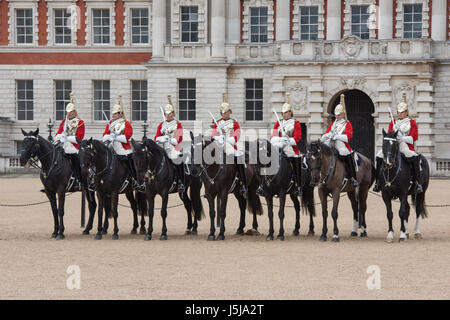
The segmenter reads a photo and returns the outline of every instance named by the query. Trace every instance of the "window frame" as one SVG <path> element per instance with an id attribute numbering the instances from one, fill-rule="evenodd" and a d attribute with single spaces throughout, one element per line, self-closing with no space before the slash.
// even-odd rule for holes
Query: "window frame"
<path id="1" fill-rule="evenodd" d="M 99 79 L 94 79 L 96 80 L 92 80 L 92 105 L 93 115 L 92 119 L 97 122 L 110 121 L 111 119 L 111 80 Z M 95 90 L 96 92 L 95 83 L 98 82 L 102 82 L 102 98 L 101 100 L 97 100 L 95 97 Z M 97 119 L 96 116 L 97 109 L 96 108 L 96 101 L 102 102 L 102 107 L 100 110 L 103 111 L 108 112 L 106 115 L 107 119 L 102 118 L 104 117 L 104 116 L 103 112 L 101 114 L 101 119 Z M 103 99 L 104 97 L 104 92 L 103 83 L 105 83 L 108 82 L 109 84 L 109 100 Z M 103 106 L 103 102 L 104 103 L 108 102 L 109 106 L 108 110 L 105 110 Z"/>
<path id="2" fill-rule="evenodd" d="M 131 117 L 132 121 L 142 121 L 149 120 L 148 117 L 148 80 L 144 79 L 136 79 L 134 80 L 130 80 L 131 97 Z M 135 90 L 133 84 L 136 83 L 140 83 L 139 93 L 140 91 L 139 96 L 140 99 L 136 100 L 134 99 L 133 94 Z M 139 120 L 134 117 L 135 110 L 134 106 L 134 102 L 139 102 L 140 104 L 140 109 L 138 110 L 139 114 Z M 144 101 L 142 98 L 141 92 L 145 92 L 146 98 Z M 142 103 L 145 103 L 145 109 L 142 109 Z M 145 110 L 145 118 L 141 117 L 144 112 Z M 143 88 L 142 83 L 145 83 L 144 87 Z"/>
<path id="3" fill-rule="evenodd" d="M 199 43 L 199 9 L 200 11 L 199 5 L 180 5 L 179 9 L 180 11 L 180 43 L 186 44 L 193 43 Z M 189 20 L 185 21 L 184 19 L 183 21 L 183 12 L 182 12 L 184 8 L 197 8 L 197 19 L 195 20 L 191 20 L 191 16 L 192 12 L 190 10 L 189 15 Z M 183 31 L 183 23 L 189 23 L 189 30 L 187 31 Z M 189 41 L 183 41 L 183 34 L 185 34 L 186 33 L 190 34 L 189 35 Z M 197 25 L 197 29 L 196 31 L 192 31 L 192 26 L 195 22 Z M 197 38 L 197 40 L 196 41 L 192 41 L 192 34 L 196 34 Z"/>
<path id="4" fill-rule="evenodd" d="M 179 120 L 188 121 L 196 121 L 197 117 L 197 102 L 196 104 L 197 98 L 197 83 L 195 78 L 179 78 L 177 82 L 178 84 L 178 114 Z M 187 85 L 185 89 L 186 91 L 186 98 L 182 98 L 181 90 L 185 88 L 181 88 L 181 81 L 187 81 Z M 192 111 L 190 107 L 190 102 L 193 102 L 194 107 Z M 193 110 L 194 116 L 192 120 L 189 115 Z M 194 98 L 190 98 L 190 91 L 194 93 Z M 194 85 L 193 88 L 189 85 L 190 81 L 193 81 Z M 185 101 L 186 103 L 186 109 L 181 109 Z M 186 114 L 186 118 L 182 117 L 184 111 Z"/>
<path id="5" fill-rule="evenodd" d="M 151 12 L 149 8 L 147 7 L 130 7 L 128 13 L 129 11 L 129 18 L 130 16 L 129 25 L 129 40 L 130 38 L 129 44 L 133 46 L 147 46 L 151 44 L 151 32 L 150 28 L 151 22 Z M 146 10 L 147 12 L 147 22 L 148 20 L 147 27 L 147 33 L 148 41 L 145 43 L 139 42 L 141 43 L 134 43 L 133 40 L 133 11 L 135 10 Z M 140 35 L 141 39 L 142 35 Z"/>
<path id="6" fill-rule="evenodd" d="M 62 28 L 68 28 L 70 37 L 70 42 L 66 43 L 58 43 L 56 40 L 57 33 L 56 30 L 57 26 L 56 25 L 56 19 L 57 19 L 56 15 L 56 11 L 62 10 L 64 14 L 67 14 L 67 8 L 63 8 L 55 7 L 48 10 L 52 10 L 52 23 L 53 29 L 52 27 L 53 34 L 52 36 L 53 44 L 57 46 L 68 46 L 73 45 L 74 39 L 74 35 L 72 30 L 69 25 Z M 66 21 L 71 18 L 70 17 L 70 12 L 68 17 L 63 20 Z M 64 33 L 63 38 L 67 35 L 65 34 Z"/>
<path id="7" fill-rule="evenodd" d="M 355 5 L 351 5 L 350 8 L 350 34 L 358 37 L 363 40 L 369 40 L 370 38 L 370 29 L 369 25 L 370 21 L 370 4 L 359 4 Z M 360 7 L 360 12 L 358 13 L 359 19 L 359 21 L 354 23 L 353 20 L 354 16 L 353 9 L 358 7 L 359 9 Z M 367 16 L 367 19 L 365 23 L 361 23 L 362 17 L 363 16 Z M 362 32 L 360 27 L 365 26 L 366 24 L 367 30 L 366 32 Z M 361 9 L 364 8 L 362 7 L 367 8 L 366 13 L 361 13 Z M 355 27 L 357 26 L 359 27 L 359 31 L 358 32 L 354 31 L 354 27 Z M 367 38 L 361 36 L 367 34 Z"/>
<path id="8" fill-rule="evenodd" d="M 419 39 L 423 38 L 423 3 L 403 3 L 403 15 L 402 38 L 405 39 Z M 412 7 L 412 12 L 407 14 L 405 9 L 408 5 Z M 415 17 L 413 17 L 417 14 L 420 14 L 420 21 L 414 21 Z M 406 22 L 406 18 L 405 20 L 406 15 L 411 15 L 412 21 L 410 21 Z M 419 31 L 415 31 L 414 28 L 415 25 L 420 25 Z M 410 31 L 406 31 L 406 25 L 411 25 L 411 29 Z M 416 6 L 420 6 L 420 10 L 419 12 L 415 12 L 415 8 Z M 420 37 L 415 37 L 414 34 L 420 32 Z M 411 37 L 406 37 L 405 35 L 406 33 L 411 34 Z"/>
<path id="9" fill-rule="evenodd" d="M 70 79 L 55 79 L 54 82 L 54 112 L 54 117 L 55 121 L 61 121 L 65 119 L 65 113 L 66 115 L 65 109 L 66 105 L 70 102 L 70 94 L 72 91 L 72 80 Z M 59 81 L 63 81 L 63 90 L 62 88 L 64 99 L 62 100 L 58 99 L 57 88 L 57 82 Z M 58 113 L 58 102 L 60 102 L 61 100 L 63 104 L 63 108 L 62 110 L 63 116 L 61 119 L 57 117 Z M 70 84 L 70 89 L 65 88 L 65 83 L 66 83 L 69 82 Z M 67 91 L 67 98 L 66 100 L 66 96 L 64 96 Z"/>
<path id="10" fill-rule="evenodd" d="M 16 79 L 15 84 L 16 82 L 16 88 L 15 92 L 16 98 L 16 117 L 17 121 L 34 121 L 34 80 L 32 79 Z M 21 81 L 25 81 L 25 98 L 23 99 L 19 99 L 19 82 Z M 25 102 L 25 108 L 23 111 L 25 116 L 24 119 L 19 119 L 19 112 L 22 110 L 19 110 L 19 102 Z M 26 85 L 27 83 L 31 83 L 31 91 L 32 95 L 31 99 L 27 99 L 27 93 L 26 93 L 29 89 Z M 29 120 L 27 114 L 29 110 L 28 109 L 27 102 L 31 102 L 31 112 L 32 116 Z"/>
<path id="11" fill-rule="evenodd" d="M 299 6 L 299 40 L 302 41 L 314 41 L 319 40 L 319 6 L 317 5 L 303 5 Z M 306 7 L 309 11 L 307 16 L 308 18 L 308 24 L 303 24 L 302 21 L 302 9 L 306 9 Z M 305 25 L 309 27 L 309 30 L 307 34 L 308 35 L 308 39 L 303 39 L 302 36 L 303 38 L 302 26 L 306 26 Z M 317 29 L 315 33 L 316 37 L 315 39 L 311 39 L 311 26 L 316 26 Z M 317 23 L 315 24 L 311 24 L 311 17 L 316 15 L 317 19 Z M 313 8 L 317 10 L 317 14 L 313 15 L 311 15 L 311 9 L 314 9 Z"/>
<path id="12" fill-rule="evenodd" d="M 264 78 L 244 78 L 245 84 L 244 83 L 245 91 L 245 112 L 244 110 L 245 117 L 245 121 L 253 122 L 256 121 L 264 121 Z M 252 98 L 247 98 L 249 89 L 253 91 Z M 257 90 L 261 91 L 261 98 L 257 98 L 256 92 Z M 260 110 L 257 110 L 256 102 L 261 102 L 261 106 Z M 257 81 L 261 81 L 261 88 L 256 88 Z M 249 111 L 253 114 L 253 118 L 251 120 L 248 116 Z M 248 86 L 248 81 L 253 81 L 253 86 L 251 87 Z M 254 110 L 249 110 L 249 103 L 253 103 L 252 109 Z M 261 115 L 261 119 L 257 119 L 257 114 Z"/>
<path id="13" fill-rule="evenodd" d="M 14 28 L 12 28 L 14 31 L 14 41 L 15 45 L 24 46 L 33 46 L 35 43 L 35 35 L 34 37 L 35 29 L 35 24 L 34 11 L 35 9 L 31 7 L 16 7 L 12 8 L 14 15 Z M 19 42 L 18 39 L 19 34 L 18 29 L 19 28 L 18 21 L 18 11 L 24 11 L 26 10 L 30 10 L 31 12 L 31 42 Z M 26 24 L 21 27 L 27 28 Z M 24 37 L 26 38 L 27 34 L 25 33 Z M 26 19 L 26 17 L 23 18 Z"/>
<path id="14" fill-rule="evenodd" d="M 253 44 L 259 44 L 257 43 L 264 44 L 269 43 L 269 7 L 267 6 L 256 7 L 254 6 L 250 6 L 249 9 L 249 42 Z M 252 13 L 254 9 L 258 9 L 258 16 L 256 16 L 258 19 L 258 24 L 255 25 L 252 23 L 253 17 Z M 261 16 L 262 18 L 261 12 L 262 8 L 266 10 L 266 23 L 264 24 L 261 23 Z M 265 27 L 266 31 L 265 33 L 266 41 L 261 41 L 261 36 L 265 36 L 264 35 L 261 31 L 261 27 L 262 28 Z M 253 27 L 258 28 L 258 31 L 255 35 L 252 31 Z M 257 34 L 258 40 L 259 41 L 253 41 L 252 37 Z"/>
<path id="15" fill-rule="evenodd" d="M 91 33 L 91 44 L 95 46 L 108 46 L 114 44 L 113 37 L 113 33 L 114 31 L 112 25 L 112 12 L 111 8 L 105 7 L 101 7 L 103 8 L 92 8 L 90 9 L 91 17 L 91 25 L 90 29 Z M 109 42 L 107 43 L 96 43 L 95 40 L 96 35 L 95 33 L 95 29 L 97 28 L 105 28 L 106 26 L 103 26 L 103 22 L 100 27 L 99 26 L 95 26 L 94 22 L 96 18 L 94 16 L 94 11 L 105 11 L 108 10 L 108 16 L 109 22 L 107 26 L 108 27 L 109 33 L 108 32 Z M 100 20 L 104 18 L 102 14 Z M 101 37 L 104 37 L 103 33 L 102 31 Z"/>

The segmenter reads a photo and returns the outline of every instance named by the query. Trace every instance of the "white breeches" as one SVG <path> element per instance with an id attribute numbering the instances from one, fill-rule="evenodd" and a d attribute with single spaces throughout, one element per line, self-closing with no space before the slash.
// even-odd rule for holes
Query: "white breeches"
<path id="1" fill-rule="evenodd" d="M 331 147 L 333 144 L 334 142 L 334 146 L 335 148 L 341 156 L 346 156 L 350 154 L 351 153 L 343 142 L 339 140 L 334 140 L 334 141 L 330 139 L 327 139 L 323 141 L 323 143 Z"/>
<path id="2" fill-rule="evenodd" d="M 64 152 L 67 154 L 77 154 L 78 152 L 78 151 L 75 147 L 71 142 L 66 141 L 64 144 L 63 149 L 64 147 Z"/>
<path id="3" fill-rule="evenodd" d="M 130 149 L 124 149 L 124 148 L 121 142 L 117 141 L 114 141 L 113 144 L 113 148 L 115 152 L 119 155 L 127 155 L 132 153 L 132 150 Z"/>
<path id="4" fill-rule="evenodd" d="M 410 158 L 419 155 L 414 151 L 410 150 L 408 146 L 405 142 L 400 142 L 399 145 L 399 150 L 406 158 Z M 384 156 L 382 150 L 382 149 L 377 153 L 376 157 L 381 158 L 385 157 Z"/>
<path id="5" fill-rule="evenodd" d="M 162 145 L 163 148 L 166 152 L 169 158 L 169 159 L 174 160 L 180 158 L 182 155 L 182 153 L 176 150 L 174 146 L 169 142 L 167 142 Z M 160 142 L 159 145 L 161 146 Z"/>

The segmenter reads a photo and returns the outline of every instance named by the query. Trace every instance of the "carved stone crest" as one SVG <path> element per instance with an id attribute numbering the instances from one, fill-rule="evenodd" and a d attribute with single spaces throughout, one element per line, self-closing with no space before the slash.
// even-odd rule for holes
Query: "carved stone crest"
<path id="1" fill-rule="evenodd" d="M 340 47 L 343 53 L 347 56 L 351 58 L 355 58 L 359 55 L 362 45 L 361 41 L 355 36 L 351 35 L 344 39 L 340 45 Z"/>
<path id="2" fill-rule="evenodd" d="M 366 79 L 360 76 L 342 76 L 340 79 L 340 84 L 345 88 L 352 89 L 359 88 L 363 88 L 365 83 Z"/>
<path id="3" fill-rule="evenodd" d="M 333 45 L 330 43 L 325 43 L 324 46 L 324 54 L 327 55 L 331 55 L 333 51 Z"/>
<path id="4" fill-rule="evenodd" d="M 409 54 L 410 50 L 410 42 L 408 41 L 402 41 L 400 44 L 400 52 L 403 54 Z"/>
<path id="5" fill-rule="evenodd" d="M 376 55 L 378 55 L 380 53 L 381 49 L 380 43 L 378 42 L 376 42 L 371 44 L 371 54 Z"/>
<path id="6" fill-rule="evenodd" d="M 307 87 L 302 85 L 301 83 L 297 81 L 293 86 L 287 88 L 290 93 L 291 98 L 291 102 L 295 110 L 304 110 L 306 105 L 307 91 Z"/>
<path id="7" fill-rule="evenodd" d="M 302 53 L 302 44 L 300 43 L 295 43 L 293 46 L 293 51 L 294 55 L 301 55 Z"/>

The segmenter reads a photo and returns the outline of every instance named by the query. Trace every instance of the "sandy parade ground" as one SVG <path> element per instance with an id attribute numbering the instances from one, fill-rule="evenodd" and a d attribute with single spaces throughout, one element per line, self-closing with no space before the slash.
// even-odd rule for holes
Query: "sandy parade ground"
<path id="1" fill-rule="evenodd" d="M 307 237 L 309 220 L 308 216 L 301 215 L 300 237 L 292 236 L 295 218 L 293 208 L 287 208 L 285 221 L 286 241 L 266 241 L 268 226 L 267 209 L 259 219 L 259 236 L 234 236 L 239 222 L 239 211 L 236 199 L 232 195 L 228 203 L 225 241 L 206 242 L 209 231 L 209 213 L 205 211 L 207 217 L 200 222 L 198 236 L 184 235 L 186 224 L 186 214 L 183 206 L 168 209 L 168 241 L 160 241 L 161 221 L 159 211 L 155 212 L 153 241 L 143 241 L 144 235 L 130 235 L 132 220 L 131 209 L 123 206 L 119 207 L 119 241 L 111 241 L 112 219 L 108 235 L 100 241 L 94 241 L 97 223 L 96 218 L 90 235 L 83 235 L 80 226 L 81 193 L 67 196 L 65 216 L 65 240 L 52 240 L 53 220 L 49 203 L 20 207 L 3 206 L 14 204 L 28 204 L 47 200 L 39 190 L 43 187 L 37 177 L 2 178 L 0 181 L 0 299 L 450 299 L 450 207 L 428 207 L 429 217 L 421 223 L 422 240 L 413 239 L 415 213 L 412 208 L 409 226 L 410 240 L 405 243 L 398 243 L 399 230 L 398 203 L 393 204 L 395 241 L 392 245 L 384 242 L 387 232 L 386 209 L 379 195 L 369 194 L 368 211 L 366 215 L 368 238 L 351 238 L 352 214 L 349 200 L 345 197 L 341 200 L 339 213 L 340 243 L 332 243 L 332 218 L 328 219 L 328 241 L 323 243 L 318 240 L 322 227 L 321 206 L 316 204 L 315 237 Z M 450 205 L 450 180 L 432 180 L 425 199 L 429 205 Z M 69 290 L 67 284 L 75 269 L 79 271 L 80 289 Z M 171 195 L 168 206 L 174 206 L 182 203 L 177 195 Z M 278 215 L 275 211 L 275 237 L 278 232 Z M 246 229 L 251 228 L 251 216 L 247 214 Z M 129 205 L 124 195 L 120 196 L 120 204 Z M 379 275 L 379 282 L 372 281 L 374 274 Z M 203 206 L 207 208 L 207 201 L 203 198 Z M 315 203 L 319 202 L 316 191 Z M 156 206 L 160 205 L 159 197 Z"/>

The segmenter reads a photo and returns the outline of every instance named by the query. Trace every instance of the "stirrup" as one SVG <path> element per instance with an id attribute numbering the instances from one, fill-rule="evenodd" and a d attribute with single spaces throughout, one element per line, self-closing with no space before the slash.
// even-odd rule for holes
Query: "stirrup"
<path id="1" fill-rule="evenodd" d="M 182 192 L 186 189 L 185 188 L 183 183 L 179 183 L 177 188 L 178 192 Z"/>
<path id="2" fill-rule="evenodd" d="M 423 189 L 421 185 L 422 184 L 417 183 L 416 189 L 416 193 L 423 193 Z"/>
<path id="3" fill-rule="evenodd" d="M 381 191 L 379 186 L 377 182 L 374 186 L 373 191 L 376 192 L 380 192 Z"/>
<path id="4" fill-rule="evenodd" d="M 264 191 L 261 185 L 260 185 L 256 191 L 256 194 L 260 196 L 264 196 Z"/>
<path id="5" fill-rule="evenodd" d="M 96 191 L 96 187 L 95 183 L 90 183 L 88 187 L 88 190 L 94 192 Z"/>
<path id="6" fill-rule="evenodd" d="M 244 185 L 242 185 L 240 190 L 241 194 L 245 197 L 243 198 L 247 198 L 248 192 L 248 190 L 246 186 Z"/>
<path id="7" fill-rule="evenodd" d="M 295 189 L 295 195 L 297 196 L 301 196 L 302 194 L 302 188 L 303 187 L 299 186 Z"/>
<path id="8" fill-rule="evenodd" d="M 355 188 L 359 186 L 359 185 L 358 181 L 354 178 L 352 176 L 351 180 L 352 184 Z"/>

